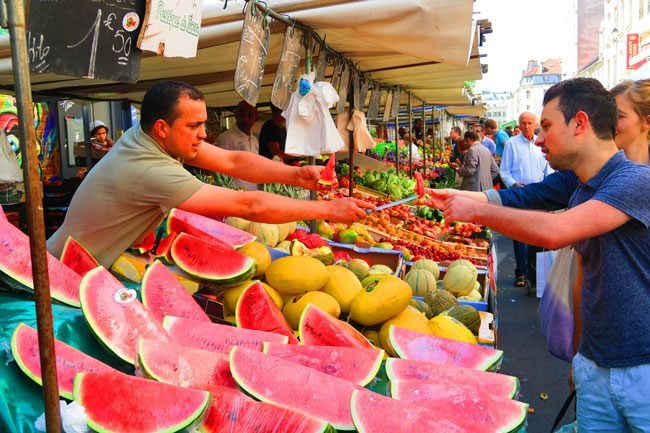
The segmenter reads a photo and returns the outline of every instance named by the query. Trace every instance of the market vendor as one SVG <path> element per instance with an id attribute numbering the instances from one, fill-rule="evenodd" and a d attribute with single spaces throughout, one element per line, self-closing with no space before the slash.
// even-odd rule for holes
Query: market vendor
<path id="1" fill-rule="evenodd" d="M 183 163 L 208 170 L 222 173 L 256 183 L 286 183 L 314 190 L 319 188 L 318 180 L 324 167 L 311 166 L 293 167 L 247 152 L 226 150 L 205 143 L 206 104 L 202 93 L 192 86 L 182 82 L 170 81 L 156 84 L 146 92 L 142 102 L 140 123 L 129 129 L 116 143 L 113 149 L 91 170 L 74 195 L 63 224 L 47 241 L 48 250 L 58 257 L 68 236 L 75 237 L 104 267 L 109 267 L 122 252 L 158 226 L 168 212 L 174 207 L 211 217 L 234 216 L 267 223 L 278 223 L 310 219 L 324 219 L 341 222 L 355 221 L 366 215 L 365 210 L 375 208 L 372 204 L 353 198 L 345 198 L 329 201 L 310 201 L 298 200 L 258 191 L 237 191 L 203 183 L 183 168 Z"/>
<path id="2" fill-rule="evenodd" d="M 108 128 L 105 123 L 100 120 L 94 120 L 90 125 L 91 128 L 90 133 L 92 143 L 103 150 L 108 150 L 114 145 L 114 141 L 108 136 Z"/>

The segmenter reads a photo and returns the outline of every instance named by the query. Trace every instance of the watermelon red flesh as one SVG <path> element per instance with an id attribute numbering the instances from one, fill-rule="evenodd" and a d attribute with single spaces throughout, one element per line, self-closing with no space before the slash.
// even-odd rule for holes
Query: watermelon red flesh
<path id="1" fill-rule="evenodd" d="M 54 341 L 55 347 L 57 378 L 60 397 L 72 400 L 74 376 L 78 373 L 83 372 L 106 371 L 114 371 L 111 367 L 67 344 L 55 339 Z M 37 330 L 21 322 L 14 331 L 11 341 L 11 348 L 13 356 L 21 370 L 29 377 L 37 383 L 42 386 L 42 379 Z"/>
<path id="2" fill-rule="evenodd" d="M 452 365 L 482 370 L 494 369 L 502 360 L 503 352 L 499 350 L 464 342 L 443 338 L 398 327 L 392 326 L 389 331 L 389 341 L 395 352 L 401 358 L 431 362 L 441 364 Z"/>
<path id="3" fill-rule="evenodd" d="M 189 274 L 201 279 L 215 281 L 229 281 L 254 272 L 255 260 L 239 252 L 228 246 L 215 243 L 181 232 L 172 243 L 171 255 L 176 265 Z"/>
<path id="4" fill-rule="evenodd" d="M 161 240 L 156 251 L 155 258 L 159 259 L 168 264 L 173 264 L 173 259 L 171 255 L 171 247 L 175 239 L 179 234 L 176 232 L 171 232 Z"/>
<path id="5" fill-rule="evenodd" d="M 364 386 L 374 378 L 379 370 L 384 354 L 383 350 L 338 346 L 340 347 L 326 346 L 294 345 L 264 343 L 263 352 L 322 372 Z"/>
<path id="6" fill-rule="evenodd" d="M 287 344 L 287 337 L 280 334 L 249 329 L 237 328 L 232 326 L 177 317 L 166 316 L 162 324 L 173 340 L 182 345 L 198 348 L 220 353 L 228 354 L 233 346 L 241 346 L 254 350 L 261 351 L 263 342 L 270 342 Z"/>
<path id="7" fill-rule="evenodd" d="M 395 358 L 388 358 L 385 364 L 386 374 L 391 381 L 408 380 L 416 380 L 434 382 L 439 380 L 450 381 L 470 385 L 483 390 L 488 390 L 492 395 L 507 398 L 514 398 L 519 389 L 519 381 L 516 377 L 503 374 L 482 371 L 468 368 L 438 364 L 422 361 L 418 361 Z"/>
<path id="8" fill-rule="evenodd" d="M 419 197 L 424 197 L 425 193 L 425 189 L 422 174 L 418 171 L 414 171 L 414 176 L 416 180 L 416 187 L 415 191 Z"/>
<path id="9" fill-rule="evenodd" d="M 432 433 L 490 433 L 490 431 L 467 422 L 444 415 L 430 409 L 404 402 L 362 389 L 353 391 L 351 399 L 351 413 L 358 433 L 413 433 L 414 431 Z"/>
<path id="10" fill-rule="evenodd" d="M 141 365 L 148 375 L 158 381 L 174 385 L 209 391 L 212 386 L 219 386 L 237 388 L 236 384 L 230 373 L 228 355 L 196 348 L 187 347 L 176 344 L 150 340 L 140 340 L 138 348 L 138 354 Z"/>
<path id="11" fill-rule="evenodd" d="M 230 354 L 230 366 L 232 375 L 240 386 L 247 392 L 259 400 L 273 403 L 280 406 L 305 413 L 330 423 L 336 430 L 354 430 L 350 409 L 350 400 L 353 390 L 362 388 L 351 382 L 328 375 L 307 367 L 262 353 L 239 347 L 234 347 Z"/>
<path id="12" fill-rule="evenodd" d="M 137 255 L 141 255 L 146 253 L 152 250 L 154 246 L 156 235 L 153 230 L 147 234 L 141 241 L 134 244 L 129 248 L 133 253 Z"/>
<path id="13" fill-rule="evenodd" d="M 206 322 L 210 322 L 210 318 L 207 315 L 185 288 L 165 265 L 158 261 L 156 261 L 146 269 L 142 282 L 141 291 L 142 302 L 149 310 L 158 322 L 162 324 L 165 315 L 183 317 Z"/>
<path id="14" fill-rule="evenodd" d="M 80 298 L 82 310 L 85 318 L 95 335 L 116 355 L 127 362 L 135 364 L 137 353 L 137 344 L 138 338 L 169 341 L 169 337 L 163 327 L 136 297 L 134 291 L 126 288 L 108 271 L 102 267 L 98 267 L 85 275 L 82 280 L 80 291 Z M 120 294 L 128 296 L 126 303 Z"/>
<path id="15" fill-rule="evenodd" d="M 206 409 L 210 401 L 210 392 L 179 387 L 117 372 L 103 372 L 101 373 L 80 373 L 75 377 L 74 388 L 74 400 L 84 407 L 88 418 L 88 424 L 94 431 L 122 433 L 169 432 L 177 431 L 189 426 L 197 420 Z"/>
<path id="16" fill-rule="evenodd" d="M 282 313 L 261 283 L 257 281 L 244 289 L 237 303 L 235 313 L 237 326 L 243 328 L 271 332 L 287 336 L 289 344 L 299 344 L 298 340 L 294 335 L 291 327 Z"/>
<path id="17" fill-rule="evenodd" d="M 34 289 L 32 274 L 32 266 L 30 252 L 29 237 L 7 221 L 0 221 L 0 274 L 5 274 L 13 283 L 17 283 L 17 287 L 33 291 Z M 72 306 L 79 307 L 79 286 L 82 278 L 74 271 L 63 264 L 51 254 L 47 253 L 47 263 L 51 297 L 59 301 Z"/>
<path id="18" fill-rule="evenodd" d="M 335 155 L 333 152 L 330 156 L 326 165 L 324 169 L 321 173 L 318 183 L 325 185 L 331 185 L 336 182 L 335 163 Z"/>
<path id="19" fill-rule="evenodd" d="M 438 413 L 447 415 L 453 419 L 458 419 L 483 427 L 484 431 L 509 432 L 522 424 L 526 418 L 528 405 L 508 398 L 497 397 L 472 385 L 465 385 L 442 379 L 435 382 L 427 382 L 412 380 L 391 382 L 391 396 L 399 400 L 431 409 Z"/>
<path id="20" fill-rule="evenodd" d="M 314 305 L 309 304 L 302 313 L 299 323 L 299 333 L 301 342 L 306 345 L 327 346 L 345 346 L 369 349 L 375 349 L 371 342 L 357 330 L 346 322 L 340 320 L 333 317 Z"/>
<path id="21" fill-rule="evenodd" d="M 82 277 L 82 276 L 99 265 L 96 259 L 77 241 L 73 237 L 69 236 L 64 245 L 60 260 L 64 264 L 73 270 Z"/>
<path id="22" fill-rule="evenodd" d="M 248 243 L 256 240 L 255 236 L 245 231 L 236 228 L 229 225 L 201 215 L 175 208 L 171 210 L 167 219 L 167 233 L 176 232 L 184 232 L 202 238 L 216 239 L 216 240 L 229 245 L 235 248 L 239 248 Z"/>
<path id="23" fill-rule="evenodd" d="M 304 433 L 322 433 L 328 431 L 329 425 L 325 422 L 302 413 L 267 403 L 254 401 L 239 391 L 225 388 L 212 388 L 212 400 L 208 412 L 199 430 L 208 433 L 241 433 L 258 432 L 291 433 L 299 432 Z"/>

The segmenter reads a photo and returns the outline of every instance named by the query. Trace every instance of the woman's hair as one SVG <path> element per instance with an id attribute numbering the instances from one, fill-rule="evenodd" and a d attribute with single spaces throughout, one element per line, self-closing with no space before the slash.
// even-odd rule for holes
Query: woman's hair
<path id="1" fill-rule="evenodd" d="M 647 119 L 650 114 L 650 79 L 642 79 L 637 81 L 629 80 L 625 80 L 613 87 L 610 92 L 614 97 L 623 96 L 627 98 L 631 103 L 637 115 L 643 119 Z"/>
<path id="2" fill-rule="evenodd" d="M 480 137 L 479 137 L 478 133 L 474 131 L 469 130 L 464 133 L 464 137 L 465 141 L 469 141 L 471 143 L 470 144 L 475 142 L 479 140 Z"/>
<path id="3" fill-rule="evenodd" d="M 457 145 L 458 152 L 463 153 L 467 152 L 470 149 L 474 142 L 466 139 L 459 139 L 457 142 L 456 147 Z"/>

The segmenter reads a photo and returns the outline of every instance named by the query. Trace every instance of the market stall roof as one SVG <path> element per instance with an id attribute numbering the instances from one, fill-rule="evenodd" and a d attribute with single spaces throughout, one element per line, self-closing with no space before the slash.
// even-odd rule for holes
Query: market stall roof
<path id="1" fill-rule="evenodd" d="M 374 80 L 390 86 L 399 86 L 420 101 L 446 106 L 470 105 L 470 101 L 465 93 L 464 81 L 481 79 L 481 67 L 478 51 L 481 27 L 473 20 L 473 0 L 368 0 L 356 1 L 334 0 L 277 0 L 268 3 L 272 9 L 314 29 L 329 47 L 350 61 Z M 35 95 L 140 101 L 145 91 L 158 80 L 177 79 L 192 83 L 205 93 L 208 105 L 212 107 L 230 107 L 242 100 L 234 90 L 233 82 L 242 24 L 242 0 L 229 2 L 225 11 L 221 2 L 205 0 L 203 10 L 198 52 L 195 58 L 167 58 L 151 55 L 143 56 L 139 79 L 136 83 L 128 83 L 70 77 L 52 74 L 31 73 L 32 91 Z M 283 43 L 284 24 L 276 23 L 271 26 L 272 33 L 259 103 L 268 102 Z M 8 35 L 0 38 L 0 88 L 13 92 L 13 78 Z"/>

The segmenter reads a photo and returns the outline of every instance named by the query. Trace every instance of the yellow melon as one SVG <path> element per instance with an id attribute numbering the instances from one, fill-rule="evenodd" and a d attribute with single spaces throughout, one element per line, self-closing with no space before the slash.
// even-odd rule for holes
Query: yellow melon
<path id="1" fill-rule="evenodd" d="M 449 316 L 443 315 L 438 315 L 429 320 L 428 325 L 431 334 L 437 336 L 444 338 L 461 341 L 474 344 L 478 344 L 476 337 L 473 334 L 467 327 L 457 320 Z"/>
<path id="2" fill-rule="evenodd" d="M 386 275 L 377 281 L 368 285 L 353 298 L 350 307 L 349 317 L 353 320 L 365 326 L 372 326 L 383 322 L 403 311 L 409 303 L 412 293 L 410 286 L 396 276 Z"/>
<path id="3" fill-rule="evenodd" d="M 250 242 L 242 247 L 239 251 L 249 257 L 253 258 L 255 261 L 257 269 L 253 277 L 259 277 L 264 275 L 268 267 L 271 263 L 272 259 L 271 255 L 268 249 L 265 245 L 260 242 Z"/>
<path id="4" fill-rule="evenodd" d="M 336 265 L 330 265 L 326 267 L 329 276 L 327 281 L 321 291 L 332 296 L 339 303 L 342 313 L 349 314 L 350 304 L 355 295 L 363 289 L 362 285 L 353 272 L 342 266 Z"/>
<path id="5" fill-rule="evenodd" d="M 411 306 L 407 306 L 405 310 L 384 322 L 379 331 L 379 339 L 381 347 L 391 356 L 396 356 L 392 347 L 389 342 L 389 331 L 391 326 L 396 326 L 423 333 L 427 334 L 431 333 L 428 326 L 428 321 L 425 315 Z"/>
<path id="6" fill-rule="evenodd" d="M 243 291 L 246 288 L 254 282 L 253 280 L 248 280 L 234 287 L 226 289 L 222 296 L 223 304 L 229 312 L 234 313 L 235 311 L 237 302 Z M 269 285 L 262 282 L 262 284 L 267 292 L 271 297 L 280 310 L 284 305 L 284 301 L 278 292 Z"/>
<path id="7" fill-rule="evenodd" d="M 315 291 L 321 289 L 330 277 L 324 264 L 318 260 L 314 258 L 306 256 L 287 256 L 273 261 L 266 271 L 266 281 L 275 289 L 280 293 L 289 294 L 298 294 L 308 291 Z"/>
<path id="8" fill-rule="evenodd" d="M 295 296 L 286 302 L 282 310 L 283 314 L 292 328 L 293 329 L 298 329 L 301 315 L 308 304 L 313 304 L 333 317 L 338 319 L 341 312 L 341 308 L 336 300 L 328 294 L 320 291 L 315 291 L 311 292 L 307 292 L 303 294 Z"/>

